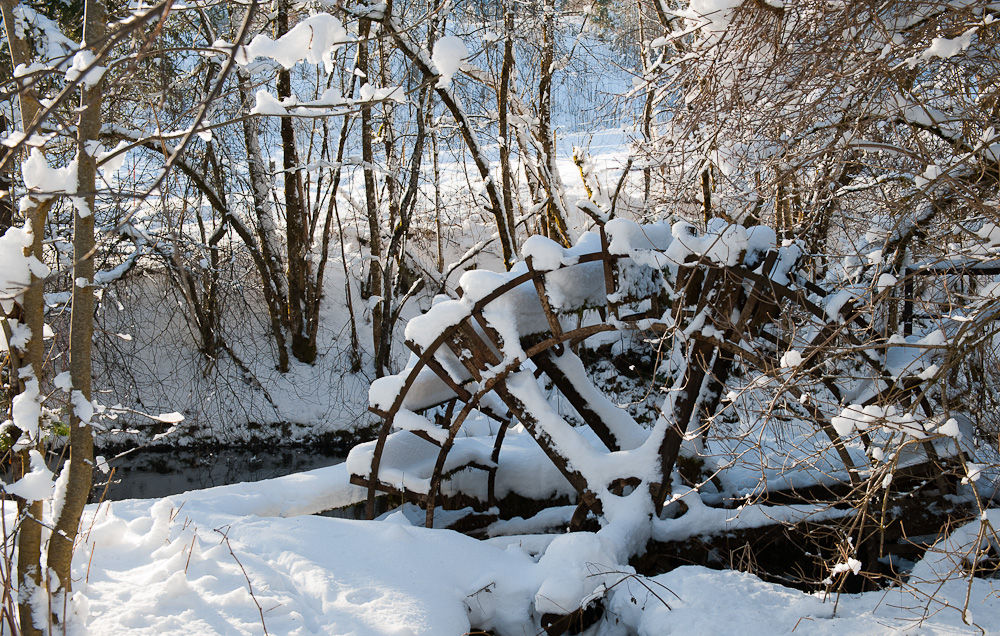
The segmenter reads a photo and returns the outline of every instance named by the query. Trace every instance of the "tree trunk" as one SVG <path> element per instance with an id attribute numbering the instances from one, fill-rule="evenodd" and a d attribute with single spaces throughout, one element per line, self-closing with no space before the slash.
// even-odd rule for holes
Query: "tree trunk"
<path id="1" fill-rule="evenodd" d="M 78 196 L 74 203 L 74 260 L 70 344 L 70 371 L 72 383 L 72 405 L 70 416 L 70 446 L 69 475 L 62 507 L 54 511 L 55 522 L 49 543 L 47 564 L 49 570 L 47 586 L 51 595 L 52 621 L 57 625 L 65 607 L 71 587 L 71 564 L 73 548 L 83 510 L 92 485 L 93 439 L 90 423 L 91 377 L 91 354 L 94 326 L 94 266 L 93 257 L 95 249 L 94 218 L 97 160 L 86 151 L 100 135 L 103 82 L 99 81 L 88 88 L 82 86 L 81 111 L 78 126 Z M 85 6 L 84 45 L 96 46 L 104 39 L 107 25 L 105 8 L 101 0 L 87 0 Z"/>
<path id="2" fill-rule="evenodd" d="M 318 352 L 315 340 L 310 338 L 305 321 L 307 298 L 307 281 L 310 277 L 310 267 L 308 259 L 311 241 L 308 235 L 308 224 L 303 203 L 303 191 L 298 163 L 295 135 L 292 116 L 283 116 L 279 124 L 283 153 L 285 215 L 286 223 L 288 290 L 286 313 L 287 328 L 290 333 L 292 354 L 299 362 L 314 363 Z M 291 97 L 290 70 L 282 69 L 278 74 L 277 94 L 279 99 Z M 282 1 L 277 9 L 277 33 L 279 37 L 288 31 L 288 3 Z"/>
<path id="3" fill-rule="evenodd" d="M 387 371 L 379 362 L 387 358 L 382 350 L 390 345 L 382 339 L 385 302 L 383 296 L 381 269 L 382 265 L 381 226 L 379 219 L 377 195 L 373 169 L 372 117 L 370 106 L 363 106 L 361 114 L 362 153 L 366 208 L 369 230 L 369 245 L 371 257 L 368 274 L 368 297 L 375 299 L 371 305 L 373 342 L 376 377 L 382 377 Z M 370 19 L 360 19 L 359 26 L 358 61 L 357 68 L 367 78 L 370 72 L 368 44 L 367 40 L 370 30 Z"/>
<path id="4" fill-rule="evenodd" d="M 434 194 L 435 223 L 437 270 L 440 274 L 444 272 L 443 238 L 442 233 L 441 210 L 442 206 L 440 173 L 438 144 L 437 137 L 437 131 L 436 126 L 431 130 L 432 152 L 433 184 Z"/>
<path id="5" fill-rule="evenodd" d="M 710 221 L 713 215 L 711 197 L 711 167 L 707 164 L 700 175 L 702 195 L 703 219 L 706 224 Z"/>
<path id="6" fill-rule="evenodd" d="M 509 7 L 504 7 L 505 41 L 498 96 L 500 159 L 503 205 L 508 227 L 514 228 L 512 185 L 513 178 L 510 162 L 510 138 L 508 120 L 509 94 L 512 73 L 514 66 L 513 41 L 513 15 Z"/>
<path id="7" fill-rule="evenodd" d="M 29 503 L 18 500 L 18 514 L 22 520 L 17 535 L 17 572 L 19 625 L 22 636 L 41 635 L 41 630 L 34 624 L 30 598 L 31 593 L 40 587 L 42 580 L 40 568 L 42 501 Z M 22 301 L 21 314 L 32 335 L 19 358 L 30 366 L 32 377 L 41 382 L 45 353 L 43 340 L 44 314 L 43 281 L 32 273 Z M 42 259 L 45 221 L 52 199 L 39 199 L 28 195 L 24 214 L 33 233 L 33 243 L 27 251 L 38 259 Z M 9 27 L 15 23 L 13 15 L 15 0 L 0 0 L 0 15 L 3 19 L 11 59 L 14 66 L 31 64 L 31 50 L 26 40 Z M 24 87 L 23 82 L 19 79 L 18 92 L 22 130 L 27 130 L 41 110 L 39 102 L 32 91 Z M 29 471 L 29 449 L 25 448 L 20 454 L 20 477 Z M 23 391 L 23 382 L 14 382 L 19 370 L 12 365 L 11 383 Z"/>
<path id="8" fill-rule="evenodd" d="M 270 202 L 270 185 L 265 171 L 263 157 L 258 138 L 257 119 L 246 115 L 241 121 L 247 153 L 248 171 L 257 224 L 257 235 L 262 264 L 258 268 L 262 281 L 264 295 L 268 310 L 271 328 L 278 354 L 278 370 L 283 373 L 289 371 L 289 360 L 284 329 L 284 307 L 286 303 L 287 289 L 276 220 Z M 242 101 L 248 105 L 253 103 L 248 74 L 242 70 L 237 70 L 238 84 Z M 248 249 L 255 252 L 258 246 L 248 244 Z"/>
<path id="9" fill-rule="evenodd" d="M 543 185 L 547 191 L 546 220 L 549 237 L 566 247 L 570 245 L 567 224 L 561 205 L 562 186 L 556 163 L 556 150 L 554 137 L 551 127 L 551 88 L 554 69 L 555 35 L 555 0 L 546 0 L 544 4 L 542 26 L 542 49 L 539 88 L 539 139 L 542 151 Z"/>
<path id="10" fill-rule="evenodd" d="M 14 215 L 14 207 L 12 201 L 13 177 L 13 161 L 9 165 L 10 172 L 0 170 L 0 237 L 13 225 Z M 7 136 L 8 128 L 8 122 L 5 115 L 0 114 L 0 135 Z M 0 153 L 0 162 L 4 157 L 4 153 Z M 6 152 L 13 152 L 9 150 Z"/>

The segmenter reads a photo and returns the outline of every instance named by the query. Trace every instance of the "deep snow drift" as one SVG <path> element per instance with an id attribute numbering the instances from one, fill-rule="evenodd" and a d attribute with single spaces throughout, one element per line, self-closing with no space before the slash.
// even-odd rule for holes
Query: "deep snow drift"
<path id="1" fill-rule="evenodd" d="M 979 633 L 962 621 L 968 592 L 968 618 L 987 632 L 1000 623 L 997 579 L 962 578 L 949 557 L 978 539 L 980 520 L 956 530 L 946 542 L 947 554 L 931 553 L 914 568 L 908 587 L 829 599 L 765 582 L 750 574 L 688 566 L 651 578 L 640 577 L 603 553 L 594 533 L 509 536 L 481 542 L 452 531 L 414 527 L 398 510 L 381 521 L 356 521 L 317 516 L 311 513 L 361 500 L 364 491 L 347 484 L 344 464 L 272 480 L 194 491 L 163 499 L 121 501 L 88 507 L 74 563 L 73 634 L 262 634 L 265 625 L 269 634 L 459 634 L 481 627 L 503 634 L 534 634 L 540 631 L 538 607 L 551 611 L 552 600 L 574 586 L 586 585 L 605 601 L 605 616 L 588 634 L 727 634 L 738 628 L 744 634 L 808 633 L 812 634 L 875 633 L 913 629 L 922 634 Z M 1000 523 L 1000 511 L 991 511 L 983 521 Z"/>

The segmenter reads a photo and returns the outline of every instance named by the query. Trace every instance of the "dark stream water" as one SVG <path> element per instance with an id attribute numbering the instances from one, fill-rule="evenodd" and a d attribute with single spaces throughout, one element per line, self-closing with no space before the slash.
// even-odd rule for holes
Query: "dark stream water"
<path id="1" fill-rule="evenodd" d="M 342 463 L 345 458 L 341 455 L 330 454 L 320 450 L 288 448 L 259 451 L 226 448 L 210 451 L 179 448 L 168 450 L 137 450 L 117 459 L 108 458 L 108 463 L 115 471 L 105 493 L 106 475 L 95 473 L 95 486 L 91 494 L 91 501 L 102 499 L 117 500 L 133 498 L 156 498 L 191 490 L 242 482 L 257 481 Z"/>

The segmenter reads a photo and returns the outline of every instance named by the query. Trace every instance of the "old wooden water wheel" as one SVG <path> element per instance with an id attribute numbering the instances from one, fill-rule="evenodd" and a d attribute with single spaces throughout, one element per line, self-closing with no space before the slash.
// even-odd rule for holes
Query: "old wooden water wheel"
<path id="1" fill-rule="evenodd" d="M 380 492 L 421 505 L 428 528 L 442 509 L 467 509 L 464 528 L 482 527 L 518 511 L 504 509 L 512 492 L 522 498 L 554 498 L 562 491 L 551 486 L 554 480 L 569 485 L 569 499 L 577 504 L 568 526 L 580 527 L 588 516 L 602 520 L 631 515 L 658 516 L 665 503 L 678 498 L 676 471 L 684 442 L 705 434 L 719 410 L 733 401 L 730 379 L 737 366 L 778 383 L 785 406 L 810 425 L 825 447 L 823 461 L 811 458 L 812 478 L 764 480 L 746 489 L 774 502 L 816 486 L 850 492 L 872 475 L 871 458 L 877 443 L 863 427 L 844 426 L 843 408 L 911 401 L 929 417 L 932 411 L 919 374 L 928 365 L 916 354 L 903 363 L 867 346 L 872 326 L 851 295 L 814 285 L 798 270 L 804 251 L 795 243 L 777 246 L 772 229 L 718 223 L 701 233 L 688 223 L 641 225 L 618 218 L 586 234 L 568 250 L 542 237 L 531 237 L 523 247 L 524 260 L 508 273 L 474 270 L 462 276 L 458 298 L 441 300 L 406 326 L 406 341 L 413 354 L 404 371 L 374 382 L 370 395 L 371 410 L 383 419 L 377 440 L 355 447 L 347 461 L 352 483 L 367 487 L 369 516 Z M 635 336 L 657 351 L 668 371 L 661 414 L 652 426 L 642 426 L 589 378 L 577 351 L 582 342 L 609 332 Z M 917 477 L 940 473 L 941 456 L 956 452 L 950 445 L 916 438 L 923 451 L 908 461 Z M 865 382 L 823 372 L 834 341 L 851 350 Z M 789 370 L 819 388 L 806 392 L 799 381 L 788 382 Z M 882 412 L 890 434 L 906 425 Z M 566 418 L 564 404 L 571 405 L 577 426 Z M 726 468 L 716 468 L 712 477 L 718 483 Z"/>

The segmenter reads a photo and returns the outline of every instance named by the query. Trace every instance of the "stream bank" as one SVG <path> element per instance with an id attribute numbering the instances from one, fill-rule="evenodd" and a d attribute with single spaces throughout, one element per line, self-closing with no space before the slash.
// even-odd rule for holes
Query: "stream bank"
<path id="1" fill-rule="evenodd" d="M 187 491 L 243 482 L 253 482 L 342 463 L 347 454 L 342 448 L 316 447 L 248 448 L 232 447 L 202 448 L 180 447 L 176 448 L 141 448 L 130 451 L 113 459 L 109 457 L 108 464 L 115 471 L 110 475 L 96 474 L 90 501 L 159 498 Z"/>

